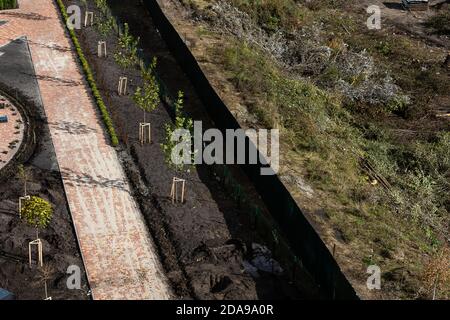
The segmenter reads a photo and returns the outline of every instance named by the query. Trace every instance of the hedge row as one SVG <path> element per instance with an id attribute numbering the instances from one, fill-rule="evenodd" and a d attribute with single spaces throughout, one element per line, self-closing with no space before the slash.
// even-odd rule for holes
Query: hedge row
<path id="1" fill-rule="evenodd" d="M 111 117 L 107 108 L 101 96 L 96 83 L 92 72 L 88 62 L 82 50 L 77 37 L 73 29 L 67 28 L 75 48 L 87 80 L 91 89 L 97 105 L 100 110 L 104 123 L 110 136 L 112 145 L 117 146 L 119 142 L 118 138 L 115 131 Z M 68 20 L 68 17 L 65 5 L 63 4 L 62 0 L 56 0 L 60 10 L 65 22 Z"/>
<path id="2" fill-rule="evenodd" d="M 0 10 L 10 9 L 14 9 L 17 8 L 17 0 L 0 0 Z"/>

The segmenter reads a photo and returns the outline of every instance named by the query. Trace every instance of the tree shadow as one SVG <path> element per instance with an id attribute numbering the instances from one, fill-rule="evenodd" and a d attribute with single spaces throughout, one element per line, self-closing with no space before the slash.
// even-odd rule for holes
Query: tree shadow
<path id="1" fill-rule="evenodd" d="M 58 44 L 47 44 L 39 42 L 31 41 L 33 40 L 28 40 L 28 43 L 40 46 L 46 48 L 47 48 L 61 52 L 68 52 L 73 50 L 70 47 L 57 45 Z"/>
<path id="2" fill-rule="evenodd" d="M 22 74 L 34 77 L 38 80 L 39 80 L 56 83 L 62 86 L 69 86 L 74 87 L 79 86 L 83 84 L 83 82 L 69 79 L 60 78 L 51 76 L 41 75 L 37 74 L 37 75 L 32 74 L 23 72 L 20 73 Z"/>
<path id="3" fill-rule="evenodd" d="M 64 182 L 68 183 L 68 185 L 77 186 L 84 186 L 88 187 L 97 186 L 103 188 L 108 188 L 121 190 L 130 193 L 130 191 L 127 187 L 127 183 L 123 180 L 113 179 L 109 179 L 105 177 L 101 176 L 95 178 L 90 175 L 85 173 L 75 172 L 74 170 L 67 168 L 61 168 L 61 176 Z"/>
<path id="4" fill-rule="evenodd" d="M 96 133 L 97 131 L 96 129 L 88 127 L 86 125 L 76 121 L 68 122 L 70 121 L 62 121 L 60 122 L 52 122 L 48 123 L 51 127 L 57 130 L 66 132 L 72 135 L 80 135 L 92 133 Z"/>

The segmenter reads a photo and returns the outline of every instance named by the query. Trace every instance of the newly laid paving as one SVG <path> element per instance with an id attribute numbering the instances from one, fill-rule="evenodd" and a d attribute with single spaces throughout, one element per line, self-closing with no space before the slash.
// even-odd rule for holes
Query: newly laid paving
<path id="1" fill-rule="evenodd" d="M 51 0 L 20 0 L 20 9 L 0 12 L 0 20 L 9 21 L 0 27 L 0 46 L 22 36 L 27 36 L 42 97 L 44 108 L 48 121 L 69 204 L 89 281 L 94 299 L 171 299 L 171 290 L 159 261 L 155 246 L 147 229 L 142 215 L 133 197 L 116 153 L 105 135 L 98 112 L 90 96 L 60 19 L 55 2 Z M 0 65 L 3 58 L 0 52 Z"/>

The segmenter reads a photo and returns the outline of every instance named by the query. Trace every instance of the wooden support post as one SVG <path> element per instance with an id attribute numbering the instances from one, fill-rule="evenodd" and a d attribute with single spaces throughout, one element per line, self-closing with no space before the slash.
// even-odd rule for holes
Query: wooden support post
<path id="1" fill-rule="evenodd" d="M 151 143 L 151 124 L 149 123 L 140 123 L 139 138 L 141 144 L 150 143 Z"/>
<path id="2" fill-rule="evenodd" d="M 106 42 L 104 41 L 99 41 L 98 44 L 98 57 L 107 57 L 107 51 Z"/>
<path id="3" fill-rule="evenodd" d="M 30 196 L 23 196 L 25 197 L 20 197 L 19 200 L 19 218 L 21 218 L 21 216 L 22 202 L 25 201 L 30 200 Z"/>
<path id="4" fill-rule="evenodd" d="M 32 246 L 36 246 L 38 250 L 38 263 L 42 268 L 43 266 L 43 251 L 42 242 L 40 239 L 36 239 L 36 240 L 29 242 L 29 264 L 31 268 L 32 262 Z"/>
<path id="5" fill-rule="evenodd" d="M 85 21 L 84 26 L 87 27 L 88 25 L 91 26 L 93 25 L 93 16 L 94 18 L 93 12 L 87 11 L 86 10 L 85 17 Z"/>
<path id="6" fill-rule="evenodd" d="M 127 77 L 120 77 L 119 79 L 118 90 L 118 94 L 119 96 L 128 94 L 127 93 L 127 84 L 128 82 Z"/>
<path id="7" fill-rule="evenodd" d="M 186 180 L 174 177 L 173 180 L 171 191 L 171 193 L 170 195 L 172 199 L 172 203 L 174 203 L 179 202 L 184 203 L 185 198 L 185 194 Z M 177 201 L 179 200 L 179 191 L 182 191 L 181 192 L 181 201 Z M 181 185 L 181 190 L 177 187 L 180 185 Z"/>
<path id="8" fill-rule="evenodd" d="M 44 283 L 45 295 L 45 299 L 43 300 L 52 300 L 52 297 L 50 296 L 48 296 L 48 291 L 47 280 L 45 280 Z"/>

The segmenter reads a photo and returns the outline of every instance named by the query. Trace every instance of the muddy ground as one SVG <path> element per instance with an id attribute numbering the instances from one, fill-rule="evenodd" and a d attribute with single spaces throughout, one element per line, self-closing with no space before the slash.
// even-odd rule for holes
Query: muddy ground
<path id="1" fill-rule="evenodd" d="M 0 88 L 5 92 L 18 98 L 22 105 L 36 136 L 36 144 L 30 145 L 23 160 L 25 169 L 27 173 L 27 194 L 41 197 L 47 200 L 52 204 L 54 211 L 53 217 L 48 228 L 40 231 L 39 236 L 43 243 L 43 252 L 44 268 L 37 268 L 35 261 L 36 255 L 30 268 L 28 260 L 28 243 L 36 239 L 36 231 L 19 219 L 18 210 L 18 198 L 24 195 L 24 182 L 17 174 L 18 161 L 9 162 L 14 165 L 8 169 L 8 173 L 2 172 L 0 180 L 0 287 L 12 292 L 18 300 L 39 300 L 45 298 L 44 279 L 47 279 L 48 294 L 53 300 L 68 299 L 80 300 L 89 299 L 88 293 L 89 289 L 83 265 L 66 199 L 58 166 L 42 106 L 38 87 L 26 40 L 21 39 L 1 48 L 3 53 L 0 63 Z M 80 290 L 68 290 L 66 284 L 68 275 L 66 271 L 70 265 L 80 266 L 81 272 L 81 282 L 82 286 Z"/>
<path id="2" fill-rule="evenodd" d="M 141 146 L 138 140 L 138 126 L 143 120 L 143 114 L 132 101 L 131 96 L 119 97 L 116 92 L 119 76 L 126 75 L 130 83 L 129 92 L 134 92 L 141 80 L 137 69 L 121 71 L 112 58 L 116 47 L 116 34 L 101 38 L 93 26 L 78 32 L 79 39 L 91 65 L 105 101 L 111 110 L 116 128 L 125 146 L 119 153 L 157 246 L 166 272 L 179 298 L 214 299 L 296 299 L 312 297 L 315 293 L 311 291 L 305 291 L 293 286 L 288 276 L 290 270 L 257 270 L 252 262 L 257 254 L 256 245 L 265 243 L 253 230 L 248 213 L 242 211 L 223 188 L 221 183 L 208 167 L 198 166 L 187 173 L 176 173 L 166 166 L 159 143 L 163 141 L 164 124 L 171 121 L 167 105 L 162 104 L 152 113 L 147 115 L 147 119 L 152 125 L 153 144 Z M 210 126 L 205 110 L 190 83 L 165 45 L 140 1 L 109 1 L 114 13 L 121 21 L 129 23 L 132 33 L 140 38 L 144 55 L 148 58 L 156 56 L 158 60 L 158 73 L 173 96 L 179 90 L 186 92 L 185 109 L 194 120 L 204 120 L 204 127 Z M 187 180 L 186 204 L 173 205 L 169 197 L 173 176 L 181 176 Z M 98 40 L 107 40 L 109 54 L 108 58 L 98 58 L 96 54 Z M 91 3 L 89 9 L 98 14 Z M 79 1 L 64 1 L 68 5 Z M 260 200 L 255 193 L 255 204 Z"/>
<path id="3" fill-rule="evenodd" d="M 53 218 L 48 228 L 40 231 L 39 235 L 43 242 L 45 270 L 50 273 L 48 277 L 48 293 L 54 300 L 67 299 L 89 299 L 88 292 L 88 287 L 83 265 L 78 247 L 59 172 L 55 170 L 57 167 L 48 135 L 40 136 L 40 141 L 31 159 L 24 166 L 30 177 L 27 183 L 27 194 L 39 196 L 51 202 L 54 210 Z M 43 272 L 34 264 L 30 269 L 28 261 L 28 243 L 35 239 L 35 230 L 19 219 L 18 210 L 18 198 L 24 194 L 24 181 L 15 175 L 0 182 L 0 286 L 15 294 L 17 299 L 45 299 L 45 294 L 42 279 Z M 76 265 L 80 267 L 82 272 L 82 290 L 68 290 L 66 284 L 67 277 L 66 270 L 71 265 Z"/>

